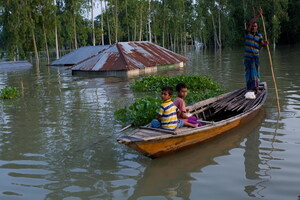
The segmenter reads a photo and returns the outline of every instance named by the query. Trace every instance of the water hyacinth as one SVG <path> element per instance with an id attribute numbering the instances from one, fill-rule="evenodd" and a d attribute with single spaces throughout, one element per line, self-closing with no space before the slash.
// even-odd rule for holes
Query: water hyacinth
<path id="1" fill-rule="evenodd" d="M 120 121 L 125 124 L 131 124 L 134 126 L 140 126 L 144 125 L 148 123 L 153 119 L 156 118 L 161 102 L 161 100 L 157 98 L 147 97 L 138 99 L 131 105 L 122 109 L 120 109 L 114 113 L 116 119 Z"/>
<path id="2" fill-rule="evenodd" d="M 216 90 L 221 88 L 216 84 L 210 77 L 197 75 L 188 75 L 166 76 L 155 76 L 154 75 L 150 76 L 144 77 L 130 84 L 130 88 L 134 91 L 147 92 L 151 91 L 152 92 L 160 92 L 162 86 L 170 86 L 174 88 L 179 83 L 185 83 L 190 91 Z"/>
<path id="3" fill-rule="evenodd" d="M 13 99 L 19 96 L 19 90 L 17 88 L 8 86 L 0 90 L 0 99 Z"/>

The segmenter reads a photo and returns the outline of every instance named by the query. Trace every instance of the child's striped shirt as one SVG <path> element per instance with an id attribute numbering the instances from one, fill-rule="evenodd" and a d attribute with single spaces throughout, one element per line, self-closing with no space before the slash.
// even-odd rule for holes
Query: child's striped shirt
<path id="1" fill-rule="evenodd" d="M 175 130 L 177 127 L 178 120 L 177 115 L 177 108 L 171 100 L 172 99 L 167 99 L 169 100 L 164 101 L 161 105 L 160 109 L 159 114 L 161 117 L 161 124 L 162 128 L 170 130 Z"/>

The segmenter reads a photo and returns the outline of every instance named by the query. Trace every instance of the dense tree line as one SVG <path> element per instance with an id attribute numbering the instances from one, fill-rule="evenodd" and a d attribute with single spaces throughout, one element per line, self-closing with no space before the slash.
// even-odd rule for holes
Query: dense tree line
<path id="1" fill-rule="evenodd" d="M 21 0 L 0 0 L 0 50 L 7 52 L 11 60 L 18 58 L 26 58 L 31 51 L 38 60 L 40 52 L 45 52 L 49 61 L 49 52 L 54 52 L 59 58 L 59 50 L 76 49 L 82 46 L 110 44 L 120 41 L 140 41 L 147 40 L 176 51 L 182 50 L 188 45 L 201 44 L 205 47 L 212 46 L 219 48 L 235 45 L 242 45 L 243 35 L 246 24 L 257 12 L 258 8 L 262 6 L 270 44 L 299 42 L 300 34 L 300 0 L 294 0 L 167 0 Z M 101 11 L 99 16 L 93 16 L 93 7 Z M 90 14 L 87 18 L 86 12 Z"/>

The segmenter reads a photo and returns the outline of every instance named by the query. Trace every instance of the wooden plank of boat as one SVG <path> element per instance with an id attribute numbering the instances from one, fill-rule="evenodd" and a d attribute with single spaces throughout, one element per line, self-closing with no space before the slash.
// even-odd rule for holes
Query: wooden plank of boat
<path id="1" fill-rule="evenodd" d="M 261 87 L 256 99 L 252 100 L 246 99 L 244 97 L 246 90 L 242 89 L 231 92 L 199 102 L 188 107 L 195 116 L 205 124 L 203 126 L 196 128 L 184 127 L 171 131 L 162 129 L 152 128 L 148 126 L 144 126 L 137 129 L 128 135 L 120 138 L 117 141 L 130 147 L 144 155 L 153 158 L 159 157 L 182 149 L 189 146 L 206 141 L 224 133 L 252 119 L 257 113 L 265 101 L 267 96 L 267 84 L 265 83 L 261 83 Z"/>

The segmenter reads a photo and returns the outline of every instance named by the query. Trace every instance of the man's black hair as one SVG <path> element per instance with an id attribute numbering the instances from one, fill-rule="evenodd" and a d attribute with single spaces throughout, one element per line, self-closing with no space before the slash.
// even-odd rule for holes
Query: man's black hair
<path id="1" fill-rule="evenodd" d="M 183 88 L 187 88 L 187 87 L 185 83 L 180 83 L 176 85 L 176 91 L 179 92 L 181 92 L 179 91 Z"/>

